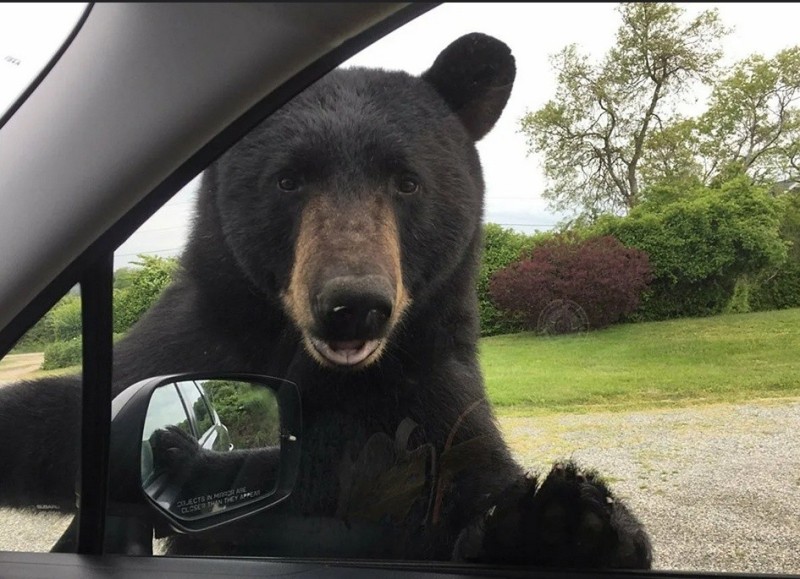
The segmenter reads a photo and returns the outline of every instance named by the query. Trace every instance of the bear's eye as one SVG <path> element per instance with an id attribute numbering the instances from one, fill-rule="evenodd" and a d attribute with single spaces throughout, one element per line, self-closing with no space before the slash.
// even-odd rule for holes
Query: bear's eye
<path id="1" fill-rule="evenodd" d="M 419 184 L 417 180 L 414 176 L 404 175 L 399 178 L 397 182 L 397 188 L 400 193 L 405 194 L 413 194 L 419 191 Z"/>
<path id="2" fill-rule="evenodd" d="M 283 191 L 288 192 L 292 192 L 297 191 L 300 187 L 299 180 L 289 176 L 283 176 L 278 179 L 277 184 L 279 188 Z"/>

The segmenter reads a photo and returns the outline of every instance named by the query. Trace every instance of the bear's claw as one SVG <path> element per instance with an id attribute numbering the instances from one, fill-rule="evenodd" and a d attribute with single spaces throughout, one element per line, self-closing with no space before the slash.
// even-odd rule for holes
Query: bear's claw
<path id="1" fill-rule="evenodd" d="M 495 506 L 479 521 L 463 532 L 454 555 L 457 559 L 497 563 L 511 563 L 557 567 L 588 568 L 628 568 L 649 569 L 652 563 L 651 545 L 643 527 L 622 502 L 615 499 L 606 485 L 594 471 L 582 471 L 572 462 L 556 463 L 540 486 L 534 478 L 518 481 L 499 496 Z"/>

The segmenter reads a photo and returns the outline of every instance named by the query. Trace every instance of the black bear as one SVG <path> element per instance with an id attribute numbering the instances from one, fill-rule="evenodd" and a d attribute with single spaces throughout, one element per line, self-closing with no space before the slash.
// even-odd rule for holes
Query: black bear
<path id="1" fill-rule="evenodd" d="M 115 350 L 114 394 L 144 377 L 186 371 L 258 373 L 287 378 L 299 385 L 303 408 L 303 445 L 299 479 L 290 499 L 275 509 L 205 533 L 177 536 L 170 545 L 173 552 L 206 554 L 343 556 L 515 562 L 544 565 L 650 567 L 651 549 L 642 525 L 593 473 L 581 473 L 572 463 L 556 465 L 543 482 L 527 476 L 515 462 L 502 439 L 488 403 L 477 358 L 478 326 L 476 280 L 482 245 L 483 178 L 475 144 L 493 127 L 508 100 L 515 75 L 515 61 L 505 43 L 478 33 L 453 41 L 422 76 L 371 69 L 335 70 L 267 119 L 205 172 L 190 239 L 181 258 L 181 275 Z M 68 443 L 76 439 L 79 383 L 69 379 L 50 379 L 0 389 L 2 502 L 13 507 L 72 498 L 78 449 Z M 411 494 L 386 484 L 376 472 L 411 463 L 424 454 L 439 461 L 435 474 Z M 407 497 L 388 512 L 375 512 L 392 493 Z"/>

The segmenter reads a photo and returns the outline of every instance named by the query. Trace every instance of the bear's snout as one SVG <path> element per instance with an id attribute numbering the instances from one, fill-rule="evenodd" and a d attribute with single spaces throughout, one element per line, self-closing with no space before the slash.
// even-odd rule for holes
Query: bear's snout
<path id="1" fill-rule="evenodd" d="M 314 311 L 319 337 L 329 342 L 364 341 L 385 337 L 393 309 L 394 289 L 386 277 L 379 275 L 347 275 L 333 278 L 324 282 L 316 296 Z"/>
<path id="2" fill-rule="evenodd" d="M 304 208 L 296 241 L 294 262 L 288 286 L 282 297 L 285 309 L 302 334 L 308 353 L 326 367 L 364 368 L 379 359 L 392 333 L 411 301 L 404 285 L 399 235 L 393 205 L 376 195 L 360 200 L 356 211 L 332 195 L 321 195 L 308 202 Z"/>

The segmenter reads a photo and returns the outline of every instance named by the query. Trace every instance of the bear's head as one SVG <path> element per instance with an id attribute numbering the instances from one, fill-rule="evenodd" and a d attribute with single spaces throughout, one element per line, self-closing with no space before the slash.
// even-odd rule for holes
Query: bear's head
<path id="1" fill-rule="evenodd" d="M 212 181 L 203 193 L 214 206 L 217 224 L 237 268 L 257 291 L 275 300 L 302 335 L 306 350 L 324 366 L 360 369 L 378 360 L 397 326 L 419 303 L 464 297 L 437 295 L 437 290 L 466 263 L 472 273 L 476 243 L 480 241 L 484 186 L 475 144 L 493 127 L 508 100 L 515 75 L 515 63 L 508 47 L 494 38 L 475 33 L 457 39 L 438 56 L 430 69 L 418 77 L 401 72 L 356 68 L 332 72 L 293 99 L 228 152 L 214 167 Z"/>

